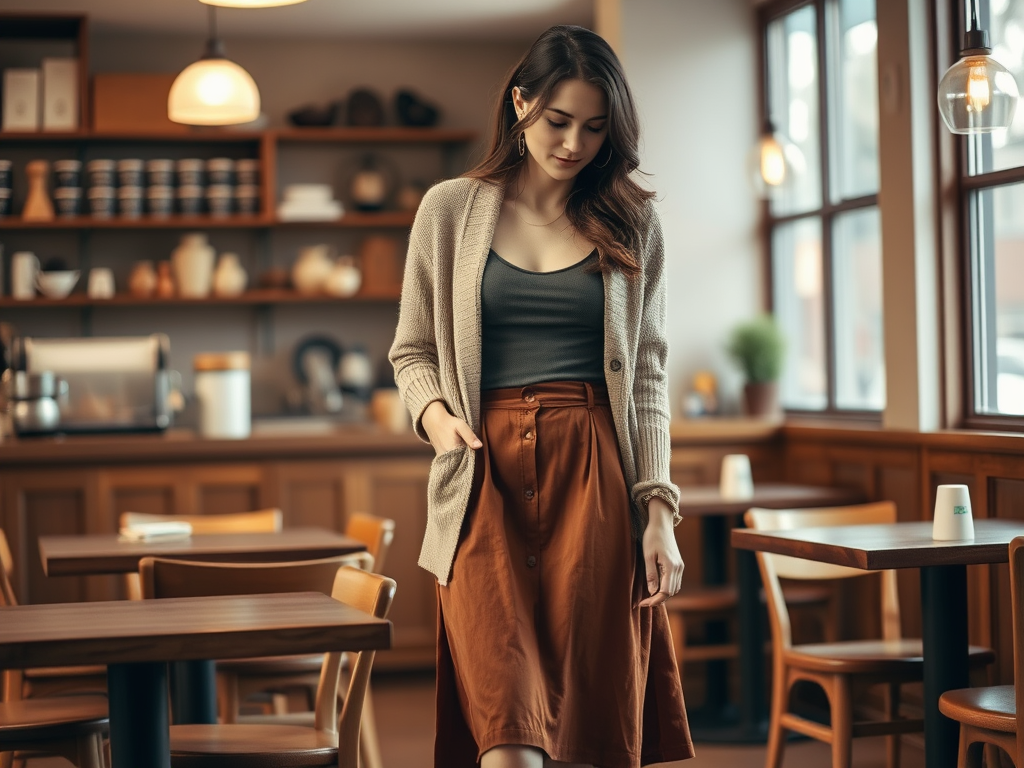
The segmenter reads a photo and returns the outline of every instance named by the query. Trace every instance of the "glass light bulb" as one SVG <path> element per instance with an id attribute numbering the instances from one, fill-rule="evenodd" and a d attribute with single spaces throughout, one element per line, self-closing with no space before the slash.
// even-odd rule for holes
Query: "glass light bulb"
<path id="1" fill-rule="evenodd" d="M 991 103 L 991 87 L 989 82 L 987 70 L 983 62 L 977 64 L 969 61 L 969 69 L 967 81 L 967 95 L 968 109 L 977 112 L 981 112 Z"/>
<path id="2" fill-rule="evenodd" d="M 233 89 L 233 81 L 220 70 L 204 72 L 196 84 L 196 93 L 202 103 L 211 106 L 220 106 L 228 102 L 231 97 Z"/>
<path id="3" fill-rule="evenodd" d="M 760 169 L 761 177 L 767 185 L 778 188 L 786 179 L 786 162 L 782 146 L 774 135 L 765 137 L 761 140 L 760 153 Z"/>

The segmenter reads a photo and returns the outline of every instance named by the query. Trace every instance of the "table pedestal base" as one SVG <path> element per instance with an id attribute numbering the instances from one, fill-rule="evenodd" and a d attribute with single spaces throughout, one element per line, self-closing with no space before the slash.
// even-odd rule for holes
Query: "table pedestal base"
<path id="1" fill-rule="evenodd" d="M 940 713 L 937 700 L 943 691 L 969 687 L 969 673 L 968 630 L 965 618 L 968 614 L 966 565 L 946 565 L 921 568 L 922 620 L 922 632 L 924 667 L 924 706 L 926 761 L 927 768 L 955 768 L 957 761 L 959 733 L 959 725 Z"/>
<path id="2" fill-rule="evenodd" d="M 212 660 L 195 660 L 170 663 L 170 685 L 173 713 L 173 722 L 177 724 L 217 724 L 216 672 L 216 662 Z"/>
<path id="3" fill-rule="evenodd" d="M 112 768 L 170 768 L 167 665 L 163 663 L 129 663 L 108 665 L 108 683 L 111 755 Z"/>

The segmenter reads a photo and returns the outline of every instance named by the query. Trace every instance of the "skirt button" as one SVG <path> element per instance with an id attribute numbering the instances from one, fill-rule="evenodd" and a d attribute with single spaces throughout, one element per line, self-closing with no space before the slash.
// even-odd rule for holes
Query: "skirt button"
<path id="1" fill-rule="evenodd" d="M 536 556 L 530 555 L 527 559 L 527 563 L 528 567 L 532 568 L 536 566 L 537 560 Z"/>

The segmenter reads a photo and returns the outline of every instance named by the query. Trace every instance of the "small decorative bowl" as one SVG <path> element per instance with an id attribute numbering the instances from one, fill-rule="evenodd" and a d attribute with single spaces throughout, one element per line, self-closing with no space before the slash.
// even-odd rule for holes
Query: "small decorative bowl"
<path id="1" fill-rule="evenodd" d="M 67 297 L 71 292 L 80 276 L 80 270 L 62 270 L 62 271 L 37 272 L 36 281 L 38 289 L 47 297 L 53 299 L 62 299 Z"/>

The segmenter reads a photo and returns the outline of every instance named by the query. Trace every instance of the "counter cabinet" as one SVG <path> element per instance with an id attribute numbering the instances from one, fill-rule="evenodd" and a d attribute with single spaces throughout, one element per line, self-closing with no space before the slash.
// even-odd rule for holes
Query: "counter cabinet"
<path id="1" fill-rule="evenodd" d="M 434 661 L 436 607 L 433 577 L 416 565 L 420 538 L 426 522 L 426 490 L 430 458 L 426 455 L 409 457 L 242 461 L 10 468 L 0 469 L 0 522 L 10 541 L 16 570 L 14 580 L 19 600 L 25 604 L 124 598 L 122 581 L 118 576 L 48 577 L 42 572 L 37 543 L 39 536 L 116 532 L 119 513 L 126 511 L 166 514 L 221 514 L 275 506 L 283 509 L 286 527 L 315 526 L 343 531 L 350 512 L 367 511 L 396 520 L 396 535 L 383 570 L 401 586 L 390 615 L 394 623 L 394 650 L 382 655 L 378 666 L 400 668 L 429 667 Z"/>

